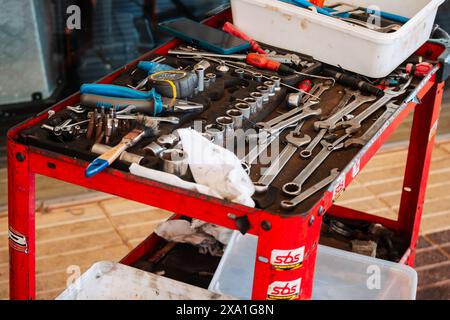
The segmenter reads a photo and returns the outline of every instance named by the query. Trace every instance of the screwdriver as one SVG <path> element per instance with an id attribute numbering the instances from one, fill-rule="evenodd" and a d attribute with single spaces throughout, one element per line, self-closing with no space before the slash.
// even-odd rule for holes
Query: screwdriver
<path id="1" fill-rule="evenodd" d="M 433 66 L 431 63 L 425 62 L 421 62 L 423 63 L 416 64 L 410 63 L 406 65 L 406 72 L 409 74 L 419 77 L 423 78 L 424 77 L 432 70 Z"/>
<path id="2" fill-rule="evenodd" d="M 263 69 L 279 72 L 286 74 L 295 74 L 298 72 L 297 71 L 287 66 L 282 64 L 279 62 L 269 59 L 263 55 L 256 53 L 250 53 L 247 55 L 246 62 L 249 64 L 256 67 Z"/>
<path id="3" fill-rule="evenodd" d="M 224 31 L 232 35 L 240 38 L 244 40 L 249 42 L 252 49 L 254 51 L 261 54 L 266 54 L 266 52 L 261 48 L 257 42 L 244 33 L 231 23 L 230 22 L 226 22 L 223 27 L 223 31 Z"/>

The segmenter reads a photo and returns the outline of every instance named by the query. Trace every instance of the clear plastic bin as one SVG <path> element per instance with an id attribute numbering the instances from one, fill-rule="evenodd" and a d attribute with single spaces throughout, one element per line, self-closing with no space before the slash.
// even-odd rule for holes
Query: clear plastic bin
<path id="1" fill-rule="evenodd" d="M 415 270 L 407 266 L 332 248 L 319 245 L 318 250 L 313 293 L 313 300 L 339 299 L 346 300 L 415 300 L 417 284 L 417 274 Z M 232 237 L 210 285 L 209 290 L 217 293 L 229 295 L 241 299 L 251 299 L 254 266 L 256 257 L 257 237 L 252 235 L 243 236 L 236 231 Z"/>

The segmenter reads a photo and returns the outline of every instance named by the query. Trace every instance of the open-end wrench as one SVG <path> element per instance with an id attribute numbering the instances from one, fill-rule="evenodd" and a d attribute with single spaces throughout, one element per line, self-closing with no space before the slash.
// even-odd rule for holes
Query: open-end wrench
<path id="1" fill-rule="evenodd" d="M 319 101 L 315 99 L 310 99 L 304 106 L 302 112 L 277 124 L 273 126 L 269 126 L 265 123 L 258 123 L 257 128 L 266 132 L 270 134 L 277 134 L 281 131 L 288 127 L 305 119 L 311 116 L 319 115 L 323 112 L 320 108 L 316 109 L 313 109 L 310 107 L 319 103 Z"/>
<path id="2" fill-rule="evenodd" d="M 283 192 L 288 195 L 295 196 L 299 195 L 302 190 L 302 186 L 304 183 L 317 169 L 328 157 L 331 153 L 344 147 L 344 143 L 341 142 L 349 136 L 345 135 L 337 139 L 333 144 L 323 140 L 321 142 L 322 146 L 322 150 L 316 155 L 300 173 L 299 175 L 292 180 L 292 182 L 286 183 L 282 188 Z"/>
<path id="3" fill-rule="evenodd" d="M 338 177 L 339 173 L 338 169 L 336 168 L 331 171 L 329 176 L 316 184 L 310 188 L 300 194 L 291 200 L 285 200 L 281 201 L 281 207 L 284 209 L 288 209 L 286 210 L 292 209 L 297 206 L 305 200 L 310 197 L 317 192 L 327 186 L 331 183 Z"/>
<path id="4" fill-rule="evenodd" d="M 345 147 L 356 146 L 363 146 L 369 142 L 370 140 L 378 131 L 390 118 L 398 109 L 400 106 L 392 102 L 387 104 L 387 108 L 384 112 L 372 125 L 362 136 L 355 138 L 348 139 L 345 143 Z"/>
<path id="5" fill-rule="evenodd" d="M 265 170 L 265 172 L 255 184 L 256 192 L 266 192 L 269 186 L 278 175 L 295 153 L 298 148 L 310 142 L 311 138 L 307 135 L 301 136 L 300 130 L 305 122 L 302 122 L 293 130 L 285 137 L 287 145 L 272 163 L 270 167 Z"/>
<path id="6" fill-rule="evenodd" d="M 240 159 L 244 167 L 250 170 L 252 164 L 256 162 L 261 153 L 265 151 L 279 135 L 281 132 L 281 130 L 279 134 L 270 135 L 266 134 L 266 136 L 259 139 L 263 141 L 264 142 L 258 143 L 251 149 L 249 151 L 244 157 Z"/>
<path id="7" fill-rule="evenodd" d="M 312 153 L 316 147 L 324 137 L 328 131 L 328 129 L 326 128 L 322 128 L 315 137 L 312 141 L 305 149 L 300 152 L 300 156 L 305 159 L 311 157 Z M 357 91 L 348 89 L 345 89 L 345 93 L 344 95 L 336 107 L 334 107 L 332 111 L 329 113 L 332 115 L 338 111 L 342 109 L 349 103 L 351 99 L 357 96 Z"/>
<path id="8" fill-rule="evenodd" d="M 399 91 L 394 91 L 390 89 L 386 89 L 383 96 L 377 101 L 372 104 L 359 114 L 352 119 L 338 123 L 337 126 L 341 127 L 346 128 L 346 133 L 353 133 L 358 131 L 361 127 L 361 123 L 374 113 L 384 106 L 393 99 L 405 93 L 407 88 L 411 82 L 412 78 L 410 78 L 408 82 L 399 89 Z"/>
<path id="9" fill-rule="evenodd" d="M 274 126 L 283 121 L 298 114 L 299 113 L 303 112 L 304 108 L 304 107 L 297 107 L 272 119 L 265 122 L 263 122 L 257 123 L 257 126 L 260 125 L 264 127 L 270 127 Z M 329 90 L 332 86 L 332 81 L 326 81 L 322 83 L 314 84 L 311 90 L 310 89 L 310 93 L 315 95 L 319 98 L 325 91 Z M 313 104 L 317 104 L 318 103 L 317 99 L 315 99 Z M 310 107 L 312 105 L 306 105 L 305 103 L 305 107 Z M 310 97 L 312 96 L 308 96 L 306 97 Z"/>
<path id="10" fill-rule="evenodd" d="M 315 122 L 314 125 L 315 130 L 318 131 L 321 129 L 326 129 L 333 132 L 336 128 L 336 124 L 341 121 L 343 117 L 349 114 L 361 106 L 366 103 L 371 102 L 377 99 L 375 96 L 367 96 L 363 95 L 360 91 L 355 91 L 354 100 L 349 104 L 343 108 L 339 110 L 333 114 L 325 120 Z"/>

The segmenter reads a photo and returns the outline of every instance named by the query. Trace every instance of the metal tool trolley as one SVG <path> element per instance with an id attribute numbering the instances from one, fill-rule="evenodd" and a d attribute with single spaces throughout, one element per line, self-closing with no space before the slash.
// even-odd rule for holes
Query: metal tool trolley
<path id="1" fill-rule="evenodd" d="M 413 266 L 431 158 L 437 128 L 444 82 L 448 75 L 448 54 L 446 41 L 430 41 L 419 50 L 419 54 L 437 62 L 435 66 L 407 98 L 401 107 L 343 169 L 338 176 L 306 212 L 290 215 L 251 208 L 137 177 L 121 170 L 109 169 L 92 178 L 85 178 L 86 161 L 49 151 L 42 148 L 21 143 L 17 139 L 21 132 L 44 121 L 48 115 L 46 111 L 12 129 L 8 134 L 9 232 L 10 260 L 10 299 L 35 299 L 35 175 L 39 174 L 171 211 L 184 216 L 195 218 L 232 229 L 245 231 L 258 237 L 252 299 L 269 299 L 276 287 L 289 288 L 289 298 L 310 299 L 312 294 L 316 254 L 321 229 L 322 219 L 325 214 L 335 217 L 362 220 L 381 224 L 393 231 L 407 242 L 408 247 L 402 254 L 401 263 Z M 337 199 L 404 119 L 413 110 L 415 111 L 398 219 L 394 221 L 332 204 Z M 297 250 L 302 252 L 303 258 L 296 267 L 280 269 L 275 266 L 271 258 L 276 250 L 283 251 Z M 160 239 L 155 235 L 151 235 L 120 262 L 131 265 L 152 250 Z M 100 83 L 110 83 L 124 72 L 134 69 L 138 62 L 155 53 L 163 55 L 180 43 L 174 40 L 133 62 L 101 80 Z M 81 98 L 78 92 L 50 109 L 58 112 L 69 105 L 76 105 Z M 206 25 L 215 26 L 231 19 L 230 11 L 225 11 L 208 20 Z"/>

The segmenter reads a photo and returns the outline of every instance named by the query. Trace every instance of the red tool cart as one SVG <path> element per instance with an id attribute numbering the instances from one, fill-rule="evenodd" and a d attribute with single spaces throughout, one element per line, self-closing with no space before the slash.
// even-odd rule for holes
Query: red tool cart
<path id="1" fill-rule="evenodd" d="M 8 134 L 9 230 L 10 262 L 10 299 L 35 299 L 35 173 L 171 211 L 184 216 L 195 218 L 232 229 L 238 229 L 243 225 L 248 225 L 248 233 L 258 236 L 252 299 L 273 299 L 272 292 L 278 286 L 289 289 L 288 298 L 311 299 L 317 247 L 324 214 L 332 216 L 380 223 L 405 239 L 409 245 L 400 262 L 412 266 L 414 261 L 431 157 L 438 121 L 444 82 L 448 74 L 446 42 L 434 40 L 427 43 L 417 53 L 438 62 L 416 89 L 405 101 L 400 110 L 357 155 L 340 174 L 340 178 L 329 187 L 318 202 L 307 212 L 301 215 L 287 216 L 247 207 L 137 177 L 120 170 L 109 169 L 92 178 L 86 178 L 84 174 L 88 162 L 20 143 L 17 139 L 21 131 L 46 119 L 47 111 L 13 128 Z M 404 119 L 413 110 L 415 111 L 399 212 L 398 220 L 394 221 L 346 208 L 333 205 L 333 201 L 337 199 Z M 304 248 L 304 258 L 300 267 L 281 271 L 271 264 L 272 250 L 292 250 Z M 153 234 L 123 259 L 122 263 L 130 265 L 149 252 L 157 243 L 158 237 Z M 149 53 L 101 80 L 100 83 L 110 83 L 125 71 L 135 68 L 138 62 L 148 57 Z M 225 11 L 206 21 L 209 26 L 218 26 L 231 18 L 230 11 Z M 56 112 L 69 105 L 77 105 L 80 97 L 78 93 L 50 108 Z M 179 43 L 175 40 L 151 52 L 162 55 Z"/>

